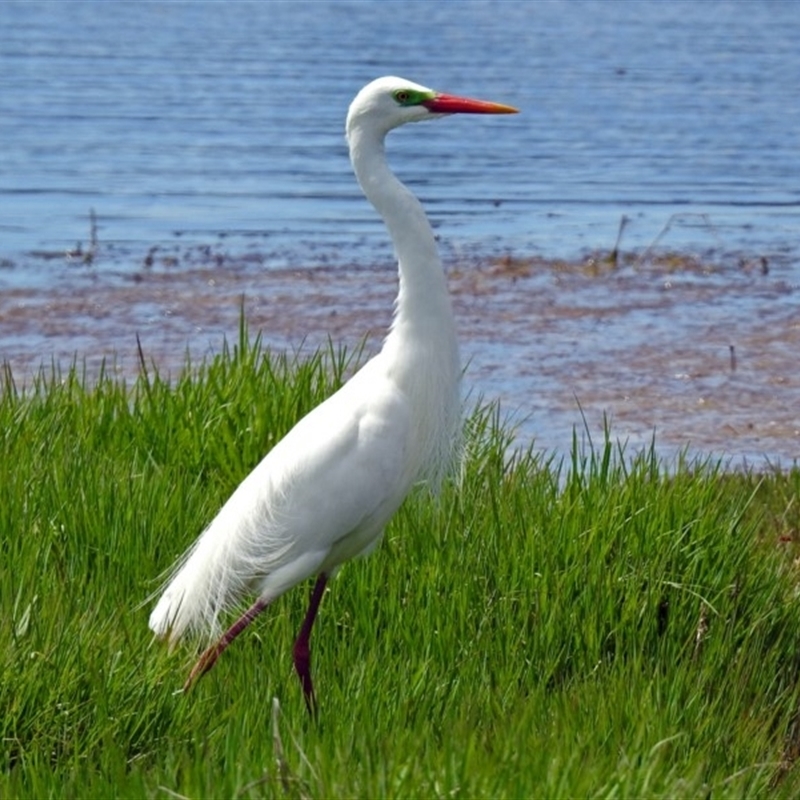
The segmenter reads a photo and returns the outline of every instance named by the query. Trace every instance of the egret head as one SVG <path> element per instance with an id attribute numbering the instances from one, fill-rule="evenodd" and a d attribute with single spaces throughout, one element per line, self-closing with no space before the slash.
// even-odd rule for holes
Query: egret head
<path id="1" fill-rule="evenodd" d="M 401 78 L 390 76 L 375 80 L 363 88 L 350 105 L 346 126 L 348 137 L 355 128 L 370 129 L 382 136 L 394 128 L 406 123 L 436 118 L 443 115 L 457 113 L 499 114 L 516 113 L 518 109 L 505 105 L 439 93 L 429 88 Z"/>

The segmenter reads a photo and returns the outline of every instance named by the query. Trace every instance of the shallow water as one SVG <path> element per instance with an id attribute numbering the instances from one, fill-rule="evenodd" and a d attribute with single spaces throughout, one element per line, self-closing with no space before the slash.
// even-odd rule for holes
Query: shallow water
<path id="1" fill-rule="evenodd" d="M 241 293 L 252 325 L 276 346 L 311 346 L 331 338 L 357 343 L 368 330 L 376 347 L 389 318 L 394 288 L 391 250 L 381 225 L 359 193 L 348 164 L 342 131 L 345 109 L 359 86 L 379 74 L 396 73 L 442 88 L 512 103 L 523 109 L 518 117 L 452 120 L 397 131 L 388 143 L 392 163 L 426 203 L 450 269 L 468 372 L 466 384 L 525 417 L 521 436 L 564 453 L 583 411 L 594 434 L 608 412 L 615 433 L 638 447 L 655 433 L 667 451 L 685 444 L 730 455 L 735 463 L 798 459 L 797 327 L 800 319 L 800 147 L 800 18 L 791 2 L 745 2 L 357 3 L 118 4 L 11 0 L 0 5 L 0 74 L 0 353 L 24 379 L 38 363 L 79 355 L 93 365 L 116 352 L 122 372 L 135 372 L 135 334 L 166 369 L 178 369 L 188 348 L 196 355 L 219 351 L 223 335 L 235 337 Z M 610 270 L 589 263 L 587 253 L 612 249 L 625 216 L 619 244 L 624 255 L 658 253 Z"/>

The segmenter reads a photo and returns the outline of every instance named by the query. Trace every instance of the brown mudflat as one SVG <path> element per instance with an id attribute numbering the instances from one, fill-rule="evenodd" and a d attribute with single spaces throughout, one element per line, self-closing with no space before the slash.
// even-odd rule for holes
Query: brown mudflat
<path id="1" fill-rule="evenodd" d="M 447 266 L 467 369 L 465 388 L 495 399 L 521 420 L 520 436 L 545 450 L 568 451 L 574 426 L 599 432 L 607 414 L 614 434 L 635 448 L 649 442 L 654 432 L 659 445 L 731 457 L 733 462 L 790 464 L 800 457 L 800 311 L 796 264 L 773 265 L 768 259 L 731 256 L 708 261 L 691 255 L 648 254 L 646 258 L 594 256 L 573 262 L 503 256 Z M 103 361 L 121 375 L 132 378 L 138 371 L 137 334 L 147 357 L 164 373 L 174 374 L 185 365 L 187 352 L 194 361 L 219 351 L 225 338 L 235 342 L 242 305 L 251 333 L 260 332 L 267 346 L 310 351 L 331 341 L 355 346 L 366 338 L 368 351 L 376 350 L 391 319 L 396 273 L 390 262 L 374 267 L 337 265 L 334 253 L 326 266 L 272 269 L 257 253 L 234 257 L 205 247 L 180 254 L 151 251 L 131 269 L 97 260 L 70 266 L 67 277 L 47 286 L 9 288 L 0 293 L 0 358 L 10 365 L 17 385 L 25 384 L 40 366 L 67 365 L 76 357 L 91 376 Z"/>

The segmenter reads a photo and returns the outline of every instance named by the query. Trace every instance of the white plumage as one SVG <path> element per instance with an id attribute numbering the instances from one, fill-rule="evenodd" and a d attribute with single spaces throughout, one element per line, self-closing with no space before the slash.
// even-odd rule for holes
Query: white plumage
<path id="1" fill-rule="evenodd" d="M 389 130 L 401 124 L 451 113 L 514 113 L 511 107 L 439 94 L 403 79 L 386 77 L 366 85 L 350 106 L 346 128 L 352 164 L 362 189 L 388 226 L 399 263 L 399 289 L 392 326 L 381 350 L 336 393 L 308 414 L 275 446 L 240 485 L 180 563 L 150 616 L 150 627 L 157 635 L 173 642 L 189 633 L 218 633 L 220 616 L 247 596 L 256 596 L 256 602 L 200 659 L 186 684 L 209 669 L 222 651 L 264 607 L 288 589 L 313 575 L 319 576 L 306 620 L 294 648 L 295 664 L 310 711 L 316 707 L 310 672 L 309 636 L 326 581 L 344 561 L 374 549 L 385 526 L 417 480 L 438 481 L 451 461 L 460 428 L 459 356 L 451 304 L 434 237 L 418 199 L 388 170 L 383 141 Z"/>

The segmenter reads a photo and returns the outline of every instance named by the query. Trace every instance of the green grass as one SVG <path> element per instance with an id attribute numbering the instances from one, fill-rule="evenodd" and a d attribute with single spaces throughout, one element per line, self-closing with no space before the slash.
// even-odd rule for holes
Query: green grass
<path id="1" fill-rule="evenodd" d="M 608 439 L 583 449 L 575 442 L 572 459 L 562 464 L 524 451 L 508 457 L 509 434 L 495 409 L 477 409 L 468 420 L 468 453 L 459 489 L 447 484 L 437 502 L 423 492 L 405 502 L 375 556 L 347 565 L 325 596 L 313 643 L 320 716 L 316 725 L 308 718 L 291 664 L 291 647 L 311 586 L 298 587 L 280 600 L 227 651 L 214 670 L 187 695 L 178 692 L 196 653 L 188 646 L 171 653 L 151 640 L 143 601 L 158 588 L 158 577 L 201 530 L 244 475 L 296 420 L 337 386 L 354 363 L 335 348 L 304 361 L 265 352 L 243 332 L 237 346 L 169 382 L 151 370 L 131 386 L 107 375 L 87 382 L 79 368 L 43 375 L 23 392 L 6 370 L 0 412 L 0 797 L 576 797 L 797 797 L 800 779 L 791 765 L 800 752 L 800 616 L 797 597 L 798 469 L 761 475 L 727 474 L 715 464 L 681 463 L 666 470 L 651 450 L 631 458 Z"/>

